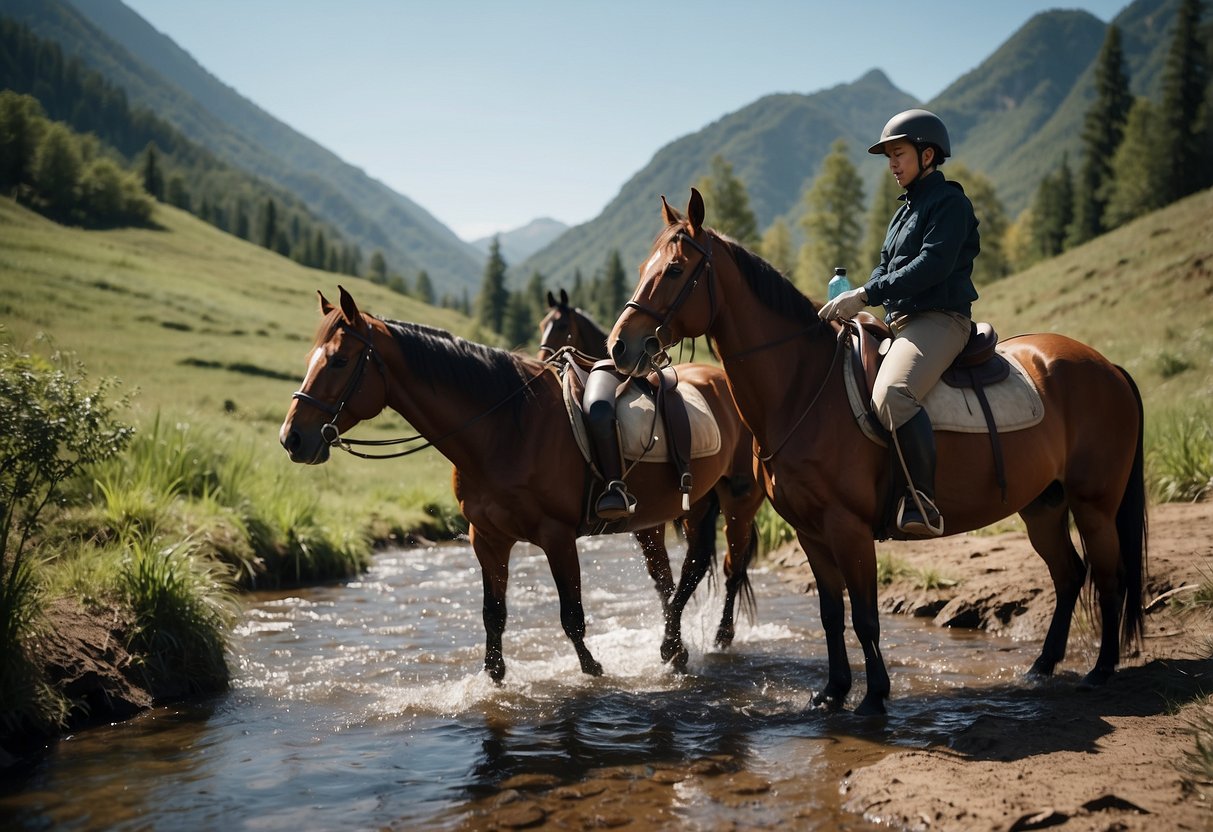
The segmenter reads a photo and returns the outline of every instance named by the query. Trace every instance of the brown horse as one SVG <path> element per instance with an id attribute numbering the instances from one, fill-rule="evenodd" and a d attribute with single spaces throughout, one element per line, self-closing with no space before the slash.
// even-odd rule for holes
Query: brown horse
<path id="1" fill-rule="evenodd" d="M 844 641 L 844 589 L 850 594 L 853 627 L 864 652 L 868 688 L 858 712 L 881 713 L 890 688 L 879 640 L 874 530 L 882 527 L 882 509 L 889 479 L 886 450 L 865 437 L 852 414 L 839 365 L 837 329 L 819 320 L 816 307 L 773 268 L 735 243 L 704 227 L 703 199 L 693 189 L 685 220 L 661 199 L 666 229 L 658 236 L 634 294 L 611 332 L 609 349 L 618 368 L 634 373 L 664 360 L 666 348 L 683 338 L 708 334 L 722 359 L 738 406 L 757 440 L 765 487 L 776 510 L 794 527 L 817 580 L 829 659 L 829 679 L 813 703 L 838 708 L 851 688 L 851 674 Z M 1002 434 L 1007 484 L 1005 498 L 1000 494 L 987 435 L 939 432 L 937 497 L 950 534 L 977 529 L 1018 511 L 1055 584 L 1056 600 L 1050 627 L 1031 673 L 1048 675 L 1065 655 L 1072 614 L 1089 568 L 1102 620 L 1100 654 L 1082 686 L 1101 684 L 1113 674 L 1122 649 L 1140 638 L 1143 620 L 1142 596 L 1146 554 L 1146 516 L 1142 443 L 1143 411 L 1139 392 L 1127 373 L 1087 346 L 1057 334 L 1010 338 L 1001 348 L 1027 369 L 1044 402 L 1044 419 L 1034 427 Z M 1082 540 L 1085 564 L 1070 539 L 1071 518 Z"/>
<path id="2" fill-rule="evenodd" d="M 562 288 L 558 299 L 549 291 L 547 295 L 549 311 L 540 322 L 539 356 L 541 360 L 549 359 L 561 349 L 570 348 L 592 358 L 607 359 L 607 333 L 585 312 L 570 305 L 567 292 Z M 715 638 L 716 644 L 723 649 L 731 645 L 735 632 L 735 609 L 738 594 L 752 619 L 755 612 L 755 601 L 748 575 L 748 567 L 755 548 L 752 543 L 739 553 L 729 547 L 724 560 L 725 596 L 721 620 Z M 665 541 L 665 523 L 654 527 L 636 531 L 635 535 L 667 615 L 680 615 L 685 600 L 670 611 L 674 588 Z M 753 438 L 748 429 L 743 429 L 734 453 L 734 472 L 741 472 L 753 466 Z M 700 565 L 684 559 L 683 571 Z M 754 487 L 752 477 L 744 481 L 747 487 Z M 741 474 L 737 473 L 735 481 L 742 482 Z M 685 580 L 693 580 L 697 586 L 698 580 L 688 576 Z"/>
<path id="3" fill-rule="evenodd" d="M 583 672 L 598 676 L 603 670 L 584 644 L 585 626 L 576 538 L 586 501 L 587 469 L 568 420 L 559 380 L 546 363 L 470 342 L 429 326 L 385 320 L 362 313 L 343 287 L 337 308 L 320 295 L 321 322 L 301 388 L 295 393 L 280 432 L 280 442 L 295 462 L 318 464 L 327 460 L 332 446 L 350 447 L 341 434 L 390 406 L 453 464 L 453 490 L 468 524 L 471 543 L 482 570 L 486 637 L 485 669 L 495 681 L 505 676 L 501 637 L 505 628 L 509 554 L 515 541 L 530 541 L 545 552 L 558 590 L 563 628 L 575 646 Z M 733 489 L 733 449 L 743 428 L 720 370 L 692 365 L 680 370 L 681 383 L 693 385 L 705 398 L 721 430 L 721 451 L 691 461 L 691 511 L 683 511 L 677 476 L 670 465 L 637 464 L 628 482 L 639 503 L 628 528 L 646 528 L 680 517 L 688 536 L 688 556 L 707 566 L 715 543 L 715 520 L 723 508 L 728 545 L 740 551 L 751 545 L 752 519 L 763 497 L 759 488 Z M 667 616 L 662 657 L 685 663 L 678 620 Z M 676 594 L 689 598 L 695 586 L 680 586 Z"/>

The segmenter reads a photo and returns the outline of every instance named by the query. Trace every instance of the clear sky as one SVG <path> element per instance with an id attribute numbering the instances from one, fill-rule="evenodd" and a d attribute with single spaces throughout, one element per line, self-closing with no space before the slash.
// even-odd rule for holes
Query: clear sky
<path id="1" fill-rule="evenodd" d="M 882 69 L 896 86 L 925 102 L 980 63 L 1036 13 L 1053 8 L 1081 8 L 1108 22 L 1131 0 L 1003 0 L 996 2 L 925 0 L 707 0 L 665 3 L 648 0 L 271 0 L 123 0 L 214 75 L 274 116 L 426 209 L 465 240 L 507 231 L 544 215 L 572 225 L 592 220 L 658 149 L 772 92 L 809 93 L 856 80 L 873 67 Z"/>

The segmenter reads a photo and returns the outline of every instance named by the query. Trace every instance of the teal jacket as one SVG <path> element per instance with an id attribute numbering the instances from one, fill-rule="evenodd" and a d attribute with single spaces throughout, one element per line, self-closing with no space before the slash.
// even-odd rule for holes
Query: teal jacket
<path id="1" fill-rule="evenodd" d="M 865 285 L 869 305 L 884 305 L 889 319 L 895 315 L 930 310 L 958 312 L 971 317 L 971 303 L 979 297 L 972 281 L 973 262 L 980 250 L 978 223 L 971 203 L 958 183 L 946 180 L 941 172 L 935 171 L 913 184 L 901 198 L 904 202 L 892 218 L 881 251 L 880 262 Z"/>

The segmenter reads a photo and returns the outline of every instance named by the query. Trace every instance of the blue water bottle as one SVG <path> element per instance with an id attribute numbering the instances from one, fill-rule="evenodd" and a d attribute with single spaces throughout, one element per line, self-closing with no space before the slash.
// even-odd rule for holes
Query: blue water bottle
<path id="1" fill-rule="evenodd" d="M 832 299 L 844 292 L 848 291 L 852 288 L 847 276 L 847 270 L 843 267 L 835 267 L 833 276 L 828 283 L 828 295 L 827 299 Z"/>

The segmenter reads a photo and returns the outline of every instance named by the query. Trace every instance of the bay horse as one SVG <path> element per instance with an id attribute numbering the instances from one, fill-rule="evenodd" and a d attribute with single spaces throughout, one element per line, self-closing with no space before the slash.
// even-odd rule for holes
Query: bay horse
<path id="1" fill-rule="evenodd" d="M 498 682 L 506 671 L 502 650 L 509 558 L 514 542 L 529 541 L 545 552 L 558 592 L 562 627 L 575 647 L 583 673 L 601 675 L 602 667 L 587 648 L 576 539 L 583 515 L 589 469 L 576 443 L 563 400 L 560 380 L 548 365 L 528 357 L 470 342 L 434 327 L 383 319 L 361 312 L 351 294 L 341 287 L 338 306 L 319 295 L 321 320 L 300 389 L 294 393 L 278 437 L 295 463 L 325 463 L 334 445 L 350 449 L 342 434 L 389 407 L 401 415 L 423 439 L 453 463 L 452 488 L 469 526 L 469 539 L 482 571 L 486 643 L 484 669 Z M 688 556 L 708 561 L 715 544 L 716 519 L 723 510 L 728 544 L 740 551 L 751 544 L 753 517 L 762 501 L 761 490 L 732 489 L 733 449 L 743 428 L 721 370 L 694 364 L 681 370 L 681 383 L 692 385 L 703 395 L 719 426 L 722 448 L 714 455 L 691 459 L 691 508 L 685 512 L 673 467 L 659 464 L 636 465 L 628 485 L 639 501 L 629 531 L 681 517 L 688 539 Z M 662 658 L 686 664 L 678 620 L 667 616 Z M 675 597 L 694 590 L 680 585 Z"/>
<path id="2" fill-rule="evenodd" d="M 634 292 L 611 331 L 608 348 L 618 368 L 635 374 L 667 360 L 665 350 L 683 338 L 707 335 L 720 357 L 740 411 L 756 438 L 763 485 L 776 511 L 793 526 L 817 581 L 829 663 L 828 682 L 812 701 L 817 706 L 841 708 L 852 682 L 844 639 L 844 588 L 850 597 L 852 624 L 864 654 L 867 689 L 857 713 L 883 713 L 891 685 L 880 648 L 874 538 L 880 528 L 889 478 L 886 450 L 865 436 L 852 413 L 838 358 L 842 345 L 835 326 L 819 320 L 816 305 L 769 265 L 733 241 L 705 227 L 703 198 L 693 188 L 684 218 L 661 198 L 665 227 L 655 241 Z M 1042 648 L 1029 673 L 1048 676 L 1064 657 L 1073 611 L 1089 569 L 1101 616 L 1101 642 L 1096 662 L 1080 687 L 1100 685 L 1112 676 L 1123 649 L 1140 641 L 1143 624 L 1142 594 L 1147 552 L 1147 524 L 1143 461 L 1143 403 L 1132 377 L 1090 347 L 1059 334 L 1033 334 L 1004 340 L 1001 349 L 1025 367 L 1044 403 L 1043 421 L 1033 427 L 1000 434 L 1005 458 L 1006 497 L 1000 491 L 987 435 L 937 432 L 937 500 L 951 535 L 977 529 L 1017 512 L 1024 521 L 1031 544 L 1046 563 L 1055 588 L 1055 607 Z M 1081 538 L 1086 563 L 1070 539 L 1071 518 Z"/>
<path id="3" fill-rule="evenodd" d="M 548 291 L 547 298 L 549 309 L 540 322 L 539 359 L 551 359 L 560 349 L 570 348 L 593 359 L 607 359 L 607 333 L 584 311 L 571 305 L 566 290 L 561 288 L 558 298 Z M 751 537 L 751 544 L 738 552 L 728 547 L 724 559 L 725 595 L 721 619 L 714 639 L 718 647 L 727 648 L 735 636 L 735 606 L 739 594 L 751 618 L 755 615 L 756 604 L 748 575 L 748 567 L 756 547 L 756 537 Z M 665 540 L 666 532 L 663 523 L 651 528 L 634 532 L 667 615 L 679 616 L 686 599 L 681 599 L 681 605 L 668 609 L 675 592 Z M 753 467 L 753 438 L 748 429 L 743 429 L 734 452 L 734 470 L 737 483 L 742 481 L 740 473 L 748 466 Z M 683 569 L 696 569 L 703 566 L 689 558 L 684 560 Z M 695 577 L 693 573 L 683 580 L 693 581 L 692 589 L 703 576 Z M 746 481 L 747 487 L 757 487 L 752 476 Z"/>

